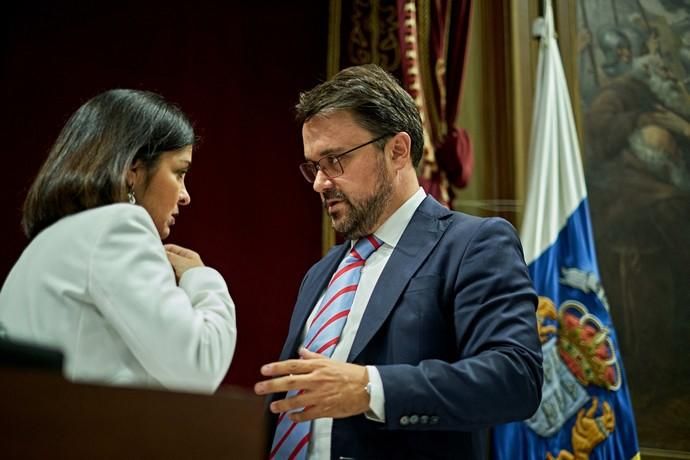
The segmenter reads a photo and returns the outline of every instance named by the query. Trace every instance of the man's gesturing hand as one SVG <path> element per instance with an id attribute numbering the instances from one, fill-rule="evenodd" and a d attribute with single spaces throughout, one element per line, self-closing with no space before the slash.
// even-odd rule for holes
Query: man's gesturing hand
<path id="1" fill-rule="evenodd" d="M 364 413 L 369 409 L 369 395 L 365 389 L 369 381 L 366 367 L 353 364 L 334 361 L 324 356 L 302 348 L 299 352 L 301 359 L 294 359 L 271 363 L 263 366 L 261 370 L 262 375 L 275 378 L 259 382 L 255 386 L 255 394 L 262 395 L 285 392 L 296 389 L 299 393 L 293 397 L 272 402 L 270 408 L 273 413 L 281 413 L 305 407 L 304 411 L 289 413 L 290 420 L 300 422 L 324 417 L 341 418 Z"/>

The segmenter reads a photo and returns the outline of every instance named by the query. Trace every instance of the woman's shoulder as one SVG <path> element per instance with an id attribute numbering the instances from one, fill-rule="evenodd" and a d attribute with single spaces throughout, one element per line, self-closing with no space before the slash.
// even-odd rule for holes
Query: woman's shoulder
<path id="1" fill-rule="evenodd" d="M 98 207 L 79 212 L 65 217 L 46 229 L 37 236 L 37 241 L 47 238 L 52 239 L 59 235 L 71 236 L 78 235 L 85 239 L 98 238 L 104 234 L 110 233 L 157 234 L 154 224 L 149 214 L 143 207 L 126 203 L 118 203 Z"/>
<path id="2" fill-rule="evenodd" d="M 130 225 L 153 224 L 152 220 L 148 213 L 143 207 L 126 203 L 118 203 L 101 206 L 83 211 L 67 218 L 73 218 L 76 224 L 83 223 L 87 221 L 102 224 L 99 226 L 122 225 Z"/>
<path id="3" fill-rule="evenodd" d="M 134 205 L 127 203 L 116 203 L 93 208 L 83 211 L 78 214 L 100 218 L 116 217 L 140 218 L 148 216 L 147 212 L 142 206 Z"/>
<path id="4" fill-rule="evenodd" d="M 146 210 L 141 206 L 124 203 L 118 203 L 95 208 L 84 212 L 84 218 L 97 224 L 100 228 L 100 232 L 143 233 L 157 235 L 157 231 L 152 219 Z"/>

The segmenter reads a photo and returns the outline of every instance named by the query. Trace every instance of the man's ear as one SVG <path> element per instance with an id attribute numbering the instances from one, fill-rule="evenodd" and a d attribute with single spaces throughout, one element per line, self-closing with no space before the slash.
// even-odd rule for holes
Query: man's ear
<path id="1" fill-rule="evenodd" d="M 399 132 L 392 138 L 391 155 L 392 162 L 396 167 L 396 169 L 400 169 L 411 163 L 411 139 L 408 133 L 404 132 Z"/>
<path id="2" fill-rule="evenodd" d="M 126 176 L 126 183 L 128 188 L 132 188 L 142 182 L 145 172 L 144 163 L 140 160 L 135 160 L 127 171 Z"/>

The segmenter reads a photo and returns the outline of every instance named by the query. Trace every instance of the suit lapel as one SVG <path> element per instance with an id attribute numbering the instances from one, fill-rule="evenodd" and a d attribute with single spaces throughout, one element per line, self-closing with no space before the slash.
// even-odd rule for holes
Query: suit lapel
<path id="1" fill-rule="evenodd" d="M 377 282 L 360 323 L 354 342 L 347 361 L 353 362 L 382 325 L 394 307 L 409 281 L 426 259 L 441 237 L 449 224 L 449 220 L 444 218 L 452 215 L 449 211 L 428 195 L 420 205 L 410 221 L 384 268 Z"/>
<path id="2" fill-rule="evenodd" d="M 302 285 L 298 296 L 285 345 L 281 353 L 280 360 L 287 359 L 295 355 L 296 351 L 300 344 L 301 332 L 304 330 L 305 324 L 312 310 L 343 257 L 350 248 L 350 243 L 346 242 L 343 244 L 335 247 L 319 262 L 310 270 L 310 274 Z"/>

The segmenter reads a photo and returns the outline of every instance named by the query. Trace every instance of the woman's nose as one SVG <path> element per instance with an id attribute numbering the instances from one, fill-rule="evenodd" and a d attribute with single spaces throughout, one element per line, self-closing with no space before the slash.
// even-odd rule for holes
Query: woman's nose
<path id="1" fill-rule="evenodd" d="M 178 199 L 178 204 L 184 206 L 189 205 L 191 201 L 191 197 L 189 193 L 186 188 L 184 185 L 180 192 L 179 201 Z"/>

